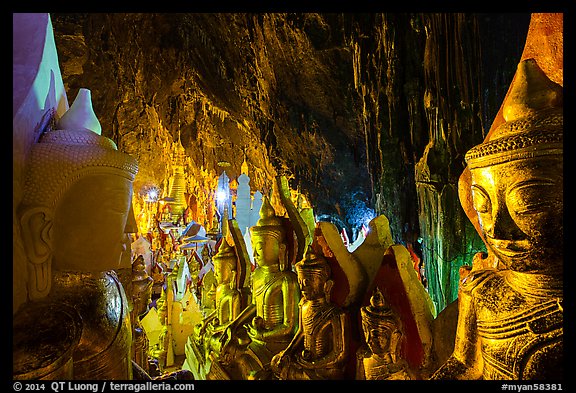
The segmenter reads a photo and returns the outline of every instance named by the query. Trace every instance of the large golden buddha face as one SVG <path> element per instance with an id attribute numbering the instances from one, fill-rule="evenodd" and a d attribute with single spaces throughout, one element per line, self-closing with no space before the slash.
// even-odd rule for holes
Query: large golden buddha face
<path id="1" fill-rule="evenodd" d="M 283 253 L 285 253 L 286 247 L 285 245 L 279 242 L 279 239 L 272 235 L 264 234 L 258 234 L 256 237 L 253 233 L 252 238 L 252 242 L 253 254 L 256 266 L 268 266 L 277 265 Z"/>
<path id="2" fill-rule="evenodd" d="M 325 291 L 325 286 L 326 278 L 317 272 L 310 272 L 303 269 L 298 271 L 298 281 L 302 294 L 306 300 L 313 300 L 322 298 L 326 296 Z"/>
<path id="3" fill-rule="evenodd" d="M 473 202 L 488 247 L 507 267 L 515 271 L 539 273 L 556 272 L 561 268 L 563 261 L 563 163 L 561 154 L 522 159 L 518 159 L 490 166 L 471 169 Z"/>
<path id="4" fill-rule="evenodd" d="M 366 343 L 370 350 L 373 354 L 382 355 L 388 352 L 390 348 L 390 344 L 391 330 L 384 327 L 375 327 L 365 323 L 364 322 L 363 327 L 364 335 Z"/>
<path id="5" fill-rule="evenodd" d="M 233 276 L 232 274 L 233 270 L 229 263 L 223 261 L 218 263 L 214 263 L 214 275 L 215 279 L 218 284 L 226 284 L 231 282 Z"/>
<path id="6" fill-rule="evenodd" d="M 54 266 L 59 270 L 88 271 L 102 271 L 119 268 L 120 259 L 126 245 L 124 241 L 126 224 L 131 204 L 132 182 L 125 177 L 111 173 L 90 174 L 80 179 L 71 186 L 60 201 L 56 209 L 53 228 L 53 246 Z"/>

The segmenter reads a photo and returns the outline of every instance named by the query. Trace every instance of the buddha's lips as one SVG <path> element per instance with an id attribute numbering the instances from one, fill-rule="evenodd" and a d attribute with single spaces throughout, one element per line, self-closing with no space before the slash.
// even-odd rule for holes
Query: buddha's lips
<path id="1" fill-rule="evenodd" d="M 487 239 L 490 244 L 496 252 L 508 257 L 512 257 L 517 258 L 526 256 L 531 248 L 528 240 L 506 240 L 496 239 L 491 237 L 487 235 Z"/>

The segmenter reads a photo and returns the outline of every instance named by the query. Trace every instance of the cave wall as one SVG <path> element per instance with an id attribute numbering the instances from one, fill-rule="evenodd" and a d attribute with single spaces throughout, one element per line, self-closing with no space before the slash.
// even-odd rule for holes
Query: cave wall
<path id="1" fill-rule="evenodd" d="M 471 263 L 474 254 L 486 248 L 462 208 L 458 197 L 458 179 L 465 167 L 464 156 L 467 150 L 483 140 L 506 92 L 518 61 L 531 15 L 454 14 L 372 14 L 355 23 L 353 31 L 355 86 L 362 103 L 361 122 L 366 138 L 366 152 L 373 192 L 372 199 L 377 213 L 388 216 L 395 241 L 413 246 L 423 258 L 428 289 L 438 313 L 457 298 L 459 266 Z"/>
<path id="2" fill-rule="evenodd" d="M 456 183 L 464 167 L 464 154 L 470 147 L 482 141 L 510 83 L 523 46 L 529 22 L 530 14 L 425 14 L 419 13 L 307 14 L 51 14 L 64 84 L 71 102 L 80 87 L 91 88 L 95 111 L 102 125 L 104 134 L 114 139 L 120 149 L 137 157 L 141 169 L 135 183 L 135 191 L 150 184 L 162 185 L 170 172 L 170 144 L 180 138 L 188 156 L 189 190 L 199 196 L 212 186 L 208 181 L 225 169 L 230 179 L 238 176 L 243 158 L 247 159 L 252 188 L 268 191 L 276 174 L 287 174 L 293 188 L 298 188 L 310 198 L 317 215 L 331 221 L 354 237 L 364 217 L 371 217 L 371 211 L 388 217 L 395 242 L 411 245 L 424 260 L 428 288 L 438 312 L 456 297 L 458 268 L 484 246 L 460 206 Z"/>
<path id="3" fill-rule="evenodd" d="M 191 160 L 187 171 L 196 179 L 207 177 L 199 173 L 201 169 L 217 176 L 224 168 L 231 179 L 239 176 L 241 163 L 246 156 L 253 189 L 269 191 L 274 176 L 281 173 L 290 177 L 292 188 L 299 188 L 309 196 L 318 213 L 344 217 L 339 207 L 354 190 L 362 190 L 366 204 L 369 189 L 367 171 L 363 157 L 363 137 L 357 133 L 353 98 L 351 94 L 352 64 L 337 17 L 312 14 L 52 14 L 65 82 L 71 101 L 80 87 L 91 88 L 95 110 L 103 126 L 103 133 L 115 140 L 119 148 L 137 157 L 142 169 L 136 180 L 135 188 L 147 183 L 163 183 L 169 157 L 163 153 L 170 141 L 180 138 Z"/>

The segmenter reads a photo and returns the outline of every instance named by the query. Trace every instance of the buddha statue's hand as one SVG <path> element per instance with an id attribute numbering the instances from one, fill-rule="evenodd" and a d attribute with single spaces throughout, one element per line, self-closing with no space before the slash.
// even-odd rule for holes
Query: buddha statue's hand
<path id="1" fill-rule="evenodd" d="M 204 327 L 202 323 L 199 323 L 195 325 L 193 329 L 192 336 L 197 343 L 201 342 L 203 338 L 204 332 Z"/>
<path id="2" fill-rule="evenodd" d="M 214 327 L 215 327 L 212 322 L 208 322 L 205 326 L 203 332 L 203 336 L 209 337 L 213 335 L 214 331 Z"/>
<path id="3" fill-rule="evenodd" d="M 303 350 L 301 355 L 298 357 L 297 362 L 299 368 L 304 369 L 311 369 L 315 368 L 314 362 L 312 361 L 311 357 L 312 357 L 310 352 L 306 350 Z"/>
<path id="4" fill-rule="evenodd" d="M 219 325 L 220 327 L 220 322 L 218 318 L 216 317 L 211 320 L 206 322 L 205 325 L 205 331 L 209 332 L 213 332 Z"/>
<path id="5" fill-rule="evenodd" d="M 234 358 L 233 353 L 235 351 L 232 351 L 230 345 L 226 345 L 221 348 L 220 356 L 220 360 L 222 364 L 227 365 L 231 364 L 233 362 Z"/>
<path id="6" fill-rule="evenodd" d="M 223 353 L 227 352 L 227 349 L 230 344 L 232 340 L 233 334 L 233 330 L 231 326 L 229 324 L 229 326 L 225 328 L 222 332 L 222 333 L 218 338 L 220 344 L 221 352 Z"/>
<path id="7" fill-rule="evenodd" d="M 247 332 L 249 337 L 253 340 L 255 339 L 258 340 L 262 340 L 263 338 L 264 326 L 263 319 L 258 316 L 253 319 L 252 324 L 246 325 Z"/>
<path id="8" fill-rule="evenodd" d="M 270 364 L 272 371 L 281 379 L 286 379 L 291 360 L 289 355 L 284 351 L 282 351 L 272 357 Z"/>
<path id="9" fill-rule="evenodd" d="M 312 354 L 309 350 L 305 349 L 301 351 L 301 359 L 304 361 L 308 361 L 312 359 Z"/>
<path id="10" fill-rule="evenodd" d="M 278 372 L 283 361 L 284 353 L 284 351 L 282 351 L 272 357 L 270 364 L 271 367 L 274 372 Z"/>
<path id="11" fill-rule="evenodd" d="M 224 364 L 230 364 L 233 360 L 233 355 L 236 351 L 235 350 L 235 345 L 233 337 L 234 337 L 234 331 L 229 325 L 216 340 L 219 341 L 220 353 L 219 358 L 220 356 L 220 361 Z"/>

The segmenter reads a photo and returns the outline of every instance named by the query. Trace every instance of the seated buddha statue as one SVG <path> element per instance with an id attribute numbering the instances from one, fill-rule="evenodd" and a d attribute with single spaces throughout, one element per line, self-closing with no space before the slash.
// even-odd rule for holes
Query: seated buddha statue
<path id="1" fill-rule="evenodd" d="M 119 268 L 128 216 L 131 208 L 132 183 L 137 172 L 137 163 L 134 158 L 117 150 L 115 143 L 86 127 L 81 117 L 75 122 L 73 118 L 67 117 L 66 128 L 45 132 L 31 148 L 25 179 L 22 204 L 17 209 L 27 256 L 29 294 L 35 300 L 30 303 L 49 302 L 52 309 L 75 310 L 81 320 L 81 336 L 72 353 L 73 379 L 130 379 L 132 375 L 131 351 L 132 337 L 127 298 L 123 288 L 113 270 Z M 54 342 L 35 347 L 37 360 L 55 355 L 50 350 L 73 338 L 56 334 L 44 339 Z M 24 331 L 19 331 L 21 345 L 25 345 L 27 338 L 35 339 L 37 324 L 46 324 L 39 312 L 35 323 L 33 314 Z M 68 324 L 68 319 L 53 319 L 56 324 Z M 76 106 L 78 97 L 70 110 Z"/>
<path id="2" fill-rule="evenodd" d="M 349 352 L 350 334 L 349 316 L 339 307 L 330 301 L 330 295 L 332 284 L 330 267 L 324 257 L 308 251 L 304 259 L 295 265 L 302 296 L 299 306 L 299 327 L 296 334 L 286 349 L 281 351 L 272 358 L 271 367 L 277 378 L 284 380 L 309 380 L 342 379 Z"/>
<path id="3" fill-rule="evenodd" d="M 216 282 L 215 300 L 216 308 L 199 323 L 195 326 L 193 334 L 189 337 L 186 349 L 188 362 L 194 369 L 195 376 L 203 380 L 210 369 L 210 363 L 208 359 L 213 351 L 220 353 L 222 343 L 221 336 L 224 330 L 241 312 L 241 292 L 238 288 L 236 280 L 237 258 L 234 248 L 230 246 L 226 239 L 223 239 L 217 253 L 212 259 L 214 266 L 214 274 Z"/>
<path id="4" fill-rule="evenodd" d="M 493 268 L 473 268 L 461 281 L 459 292 L 459 314 L 454 352 L 443 365 L 432 375 L 432 379 L 502 379 L 515 380 L 538 379 L 562 379 L 563 373 L 563 118 L 562 87 L 549 80 L 532 58 L 520 63 L 503 108 L 504 121 L 488 140 L 468 151 L 465 158 L 471 173 L 471 190 L 473 203 L 488 250 L 504 267 L 499 269 Z"/>
<path id="5" fill-rule="evenodd" d="M 241 293 L 237 286 L 236 278 L 237 268 L 237 258 L 234 250 L 225 239 L 219 248 L 218 252 L 213 258 L 215 280 L 217 284 L 215 294 L 216 311 L 205 319 L 210 322 L 216 317 L 217 322 L 211 324 L 216 328 L 218 326 L 224 326 L 235 319 L 241 313 Z"/>
<path id="6" fill-rule="evenodd" d="M 143 255 L 139 255 L 132 264 L 132 306 L 131 317 L 133 332 L 133 346 L 132 350 L 134 362 L 140 366 L 144 371 L 149 372 L 148 354 L 149 350 L 149 343 L 145 332 L 140 321 L 143 316 L 148 312 L 151 300 L 153 279 L 147 273 Z"/>
<path id="7" fill-rule="evenodd" d="M 398 358 L 396 349 L 402 334 L 398 326 L 398 321 L 392 310 L 388 307 L 380 290 L 376 288 L 370 300 L 370 305 L 361 308 L 362 326 L 365 342 L 357 351 L 356 379 L 363 380 L 406 380 L 411 379 L 406 362 Z"/>
<path id="8" fill-rule="evenodd" d="M 219 358 L 220 363 L 228 370 L 230 379 L 266 378 L 268 366 L 273 355 L 286 348 L 298 329 L 298 303 L 300 299 L 300 293 L 297 276 L 288 260 L 288 249 L 287 230 L 281 218 L 277 216 L 268 198 L 264 198 L 260 213 L 260 217 L 255 226 L 250 228 L 252 247 L 256 267 L 252 273 L 252 293 L 251 302 L 227 327 L 222 337 L 224 343 Z"/>
<path id="9" fill-rule="evenodd" d="M 160 297 L 155 301 L 155 305 L 158 321 L 161 328 L 159 328 L 160 332 L 156 341 L 151 345 L 149 345 L 149 350 L 148 354 L 153 365 L 153 370 L 151 370 L 151 375 L 157 376 L 164 372 L 165 370 L 168 357 L 168 339 L 169 339 L 167 318 L 168 316 L 168 305 L 167 292 L 162 286 Z"/>

